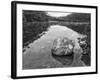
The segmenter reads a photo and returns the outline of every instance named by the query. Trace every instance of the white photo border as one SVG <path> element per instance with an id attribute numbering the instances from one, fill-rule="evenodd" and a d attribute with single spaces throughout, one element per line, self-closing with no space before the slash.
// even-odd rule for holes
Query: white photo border
<path id="1" fill-rule="evenodd" d="M 95 6 L 93 7 L 92 5 L 91 7 L 87 6 L 88 7 L 84 6 L 77 6 L 77 4 L 75 8 L 75 5 L 69 5 L 71 6 L 65 5 L 67 6 L 63 5 L 65 6 L 58 4 L 50 5 L 49 3 L 45 4 L 47 3 L 38 3 L 26 2 L 22 2 L 14 1 L 12 2 L 13 6 L 13 8 L 15 4 L 15 8 L 16 8 L 14 13 L 12 11 L 12 14 L 16 14 L 17 15 L 14 15 L 16 19 L 14 25 L 14 21 L 12 21 L 13 23 L 12 27 L 16 26 L 16 46 L 17 44 L 15 51 L 16 49 L 15 54 L 13 50 L 13 55 L 12 57 L 14 57 L 14 53 L 15 55 L 16 53 L 15 58 L 16 59 L 12 58 L 12 59 L 16 61 L 12 61 L 12 64 L 15 64 L 11 66 L 13 67 L 12 71 L 12 78 L 16 78 L 27 77 L 44 76 L 48 75 L 46 76 L 53 75 L 51 76 L 56 75 L 62 75 L 66 74 L 67 75 L 72 74 L 70 75 L 75 74 L 92 73 L 97 73 L 97 50 L 96 52 L 97 48 L 97 39 L 96 41 L 97 35 L 96 31 L 97 27 L 97 21 L 96 23 L 97 19 L 96 20 L 97 16 L 97 7 Z M 91 15 L 91 51 L 92 49 L 91 54 L 91 66 L 82 67 L 78 67 L 62 68 L 58 68 L 42 69 L 35 69 L 23 70 L 22 67 L 22 35 L 21 35 L 23 30 L 22 29 L 23 25 L 22 24 L 22 11 L 25 10 L 29 10 L 46 11 L 52 11 L 69 12 L 86 13 L 90 13 Z M 56 6 L 57 5 L 59 6 Z M 16 75 L 13 75 L 14 74 Z"/>

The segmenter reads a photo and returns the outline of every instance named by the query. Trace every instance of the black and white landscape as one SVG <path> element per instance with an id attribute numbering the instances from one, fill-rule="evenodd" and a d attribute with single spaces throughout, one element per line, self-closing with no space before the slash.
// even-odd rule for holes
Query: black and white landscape
<path id="1" fill-rule="evenodd" d="M 87 13 L 79 13 L 61 12 L 47 11 L 23 10 L 23 50 L 22 63 L 23 67 L 22 68 L 26 70 L 27 69 L 37 69 L 54 68 L 71 67 L 79 67 L 90 66 L 91 60 L 91 14 Z M 62 39 L 67 38 L 65 39 L 73 42 L 73 45 L 72 50 L 70 55 L 65 55 L 61 53 L 58 53 L 62 55 L 54 55 L 52 50 L 54 50 L 56 49 L 60 41 L 60 44 Z M 56 42 L 53 41 L 57 40 L 56 41 Z M 66 48 L 65 50 L 67 51 Z"/>

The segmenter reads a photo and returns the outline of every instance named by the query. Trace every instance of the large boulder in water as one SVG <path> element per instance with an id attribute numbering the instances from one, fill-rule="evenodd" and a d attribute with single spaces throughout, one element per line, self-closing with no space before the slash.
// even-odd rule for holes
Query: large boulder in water
<path id="1" fill-rule="evenodd" d="M 54 40 L 52 50 L 51 49 L 52 53 L 52 54 L 60 56 L 67 55 L 71 55 L 73 53 L 74 45 L 73 41 L 65 37 L 61 38 L 59 38 Z"/>

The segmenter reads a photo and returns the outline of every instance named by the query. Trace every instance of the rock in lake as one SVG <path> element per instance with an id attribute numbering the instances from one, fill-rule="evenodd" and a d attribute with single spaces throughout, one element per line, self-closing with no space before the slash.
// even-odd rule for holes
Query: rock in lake
<path id="1" fill-rule="evenodd" d="M 65 37 L 61 38 L 58 38 L 54 40 L 52 50 L 51 49 L 52 54 L 60 56 L 69 55 L 71 55 L 73 52 L 74 45 L 73 41 Z"/>

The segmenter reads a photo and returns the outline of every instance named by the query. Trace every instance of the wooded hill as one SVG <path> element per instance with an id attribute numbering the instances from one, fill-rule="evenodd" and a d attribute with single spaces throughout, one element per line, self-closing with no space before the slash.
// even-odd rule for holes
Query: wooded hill
<path id="1" fill-rule="evenodd" d="M 90 16 L 92 16 L 88 13 L 73 13 L 67 16 L 57 18 L 55 17 L 48 16 L 45 11 L 35 11 L 23 10 L 23 18 L 24 22 L 28 22 L 41 21 L 47 21 L 45 22 L 50 21 L 60 21 L 73 22 L 90 22 Z"/>

